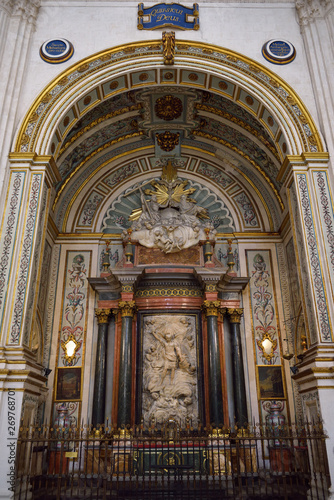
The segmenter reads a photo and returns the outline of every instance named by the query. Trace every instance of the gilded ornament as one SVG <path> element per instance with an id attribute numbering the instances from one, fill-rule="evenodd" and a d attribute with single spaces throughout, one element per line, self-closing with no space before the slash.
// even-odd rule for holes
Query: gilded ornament
<path id="1" fill-rule="evenodd" d="M 270 127 L 271 125 L 271 128 L 274 124 L 274 121 L 272 117 L 270 116 L 268 116 L 267 121 Z"/>
<path id="2" fill-rule="evenodd" d="M 174 63 L 175 49 L 175 32 L 163 32 L 162 37 L 163 50 L 164 62 L 165 65 L 173 65 Z"/>
<path id="3" fill-rule="evenodd" d="M 250 66 L 249 64 L 249 70 L 255 73 L 259 73 L 262 71 L 256 66 L 251 64 Z"/>
<path id="4" fill-rule="evenodd" d="M 141 73 L 139 76 L 139 80 L 141 81 L 145 81 L 147 80 L 149 76 L 148 73 Z"/>
<path id="5" fill-rule="evenodd" d="M 155 112 L 158 118 L 162 119 L 166 121 L 170 121 L 178 118 L 181 116 L 183 109 L 182 101 L 177 97 L 171 95 L 167 95 L 160 98 L 158 98 L 155 104 Z"/>
<path id="6" fill-rule="evenodd" d="M 198 75 L 195 73 L 191 73 L 188 75 L 188 79 L 192 81 L 197 81 L 198 79 Z"/>
<path id="7" fill-rule="evenodd" d="M 127 54 L 131 54 L 135 52 L 135 48 L 133 47 L 128 47 L 124 48 L 123 52 Z"/>
<path id="8" fill-rule="evenodd" d="M 84 99 L 83 103 L 87 106 L 91 101 L 91 96 L 86 96 Z"/>
<path id="9" fill-rule="evenodd" d="M 172 72 L 166 72 L 164 75 L 164 79 L 169 80 L 173 79 L 174 75 Z"/>
<path id="10" fill-rule="evenodd" d="M 166 132 L 158 134 L 156 134 L 157 142 L 160 148 L 164 151 L 168 152 L 173 150 L 179 143 L 179 141 L 180 133 L 174 133 L 167 131 Z"/>
<path id="11" fill-rule="evenodd" d="M 306 117 L 302 114 L 300 115 L 299 116 L 299 120 L 302 122 L 300 123 L 306 124 L 308 121 Z"/>
<path id="12" fill-rule="evenodd" d="M 121 316 L 124 317 L 133 317 L 136 311 L 136 308 L 135 301 L 119 301 L 119 308 L 121 312 Z"/>
<path id="13" fill-rule="evenodd" d="M 131 284 L 122 284 L 122 293 L 133 293 L 133 285 Z"/>
<path id="14" fill-rule="evenodd" d="M 227 56 L 227 60 L 231 62 L 235 63 L 239 60 L 234 56 Z"/>
<path id="15" fill-rule="evenodd" d="M 218 85 L 221 90 L 226 90 L 228 87 L 227 83 L 223 81 L 220 81 Z"/>
<path id="16" fill-rule="evenodd" d="M 71 365 L 72 362 L 76 356 L 76 352 L 80 349 L 82 342 L 82 341 L 78 342 L 72 333 L 66 340 L 67 341 L 61 341 L 61 346 L 64 352 L 64 356 L 68 364 Z"/>
<path id="17" fill-rule="evenodd" d="M 98 321 L 98 324 L 107 324 L 109 321 L 110 316 L 111 312 L 111 309 L 107 308 L 108 309 L 102 309 L 96 308 L 95 311 L 95 315 Z"/>
<path id="18" fill-rule="evenodd" d="M 291 96 L 287 96 L 287 98 L 286 98 L 289 104 L 293 106 L 294 105 L 296 105 L 296 103 L 295 99 Z"/>
<path id="19" fill-rule="evenodd" d="M 270 77 L 269 83 L 275 88 L 279 88 L 280 85 L 279 84 L 277 81 L 271 78 Z"/>
<path id="20" fill-rule="evenodd" d="M 49 103 L 52 98 L 52 95 L 48 94 L 46 96 L 45 95 L 41 101 L 41 103 L 45 104 Z"/>
<path id="21" fill-rule="evenodd" d="M 310 135 L 309 137 L 308 135 L 308 140 L 311 145 L 315 145 L 317 144 L 317 140 L 315 136 L 314 135 Z"/>
<path id="22" fill-rule="evenodd" d="M 66 76 L 62 78 L 58 81 L 58 83 L 59 85 L 64 86 L 68 83 L 68 77 Z"/>
<path id="23" fill-rule="evenodd" d="M 214 301 L 205 300 L 202 305 L 202 309 L 204 313 L 207 316 L 218 316 L 219 312 L 223 312 L 223 307 L 222 309 L 220 300 Z"/>
<path id="24" fill-rule="evenodd" d="M 262 355 L 269 363 L 271 360 L 274 356 L 274 351 L 276 350 L 277 344 L 277 340 L 273 339 L 269 333 L 265 332 L 262 337 L 261 339 L 257 339 L 256 341 L 259 348 L 262 352 Z"/>
<path id="25" fill-rule="evenodd" d="M 231 324 L 232 323 L 239 323 L 239 325 L 241 321 L 241 317 L 243 313 L 243 309 L 241 308 L 227 308 L 227 312 L 230 317 Z"/>
<path id="26" fill-rule="evenodd" d="M 254 103 L 254 101 L 252 97 L 251 96 L 247 96 L 245 100 L 248 105 L 253 105 Z"/>
<path id="27" fill-rule="evenodd" d="M 33 112 L 31 116 L 29 118 L 29 122 L 32 123 L 37 121 L 39 117 L 39 115 L 35 112 Z"/>
<path id="28" fill-rule="evenodd" d="M 118 81 L 114 81 L 110 83 L 109 87 L 111 90 L 116 89 L 119 85 Z"/>
<path id="29" fill-rule="evenodd" d="M 82 65 L 76 70 L 80 73 L 82 73 L 88 70 L 89 68 L 89 63 L 86 63 Z"/>
<path id="30" fill-rule="evenodd" d="M 107 61 L 111 59 L 111 54 L 107 53 L 109 54 L 105 54 L 100 57 L 101 61 L 103 62 Z"/>
<path id="31" fill-rule="evenodd" d="M 21 145 L 25 145 L 29 143 L 30 139 L 30 138 L 28 134 L 23 134 L 22 137 L 21 141 Z"/>
<path id="32" fill-rule="evenodd" d="M 203 54 L 209 55 L 213 54 L 213 50 L 209 49 L 203 49 Z"/>

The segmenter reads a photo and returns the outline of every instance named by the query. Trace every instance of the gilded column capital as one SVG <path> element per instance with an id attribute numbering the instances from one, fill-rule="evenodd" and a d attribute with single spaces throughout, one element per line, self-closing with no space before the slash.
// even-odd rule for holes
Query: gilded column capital
<path id="1" fill-rule="evenodd" d="M 205 300 L 202 305 L 202 309 L 206 316 L 218 316 L 220 312 L 221 314 L 223 311 L 222 307 L 221 309 L 221 304 L 220 300 L 214 301 Z"/>
<path id="2" fill-rule="evenodd" d="M 230 317 L 230 322 L 233 323 L 239 323 L 239 325 L 241 321 L 241 317 L 243 313 L 243 309 L 241 308 L 227 308 L 227 312 Z"/>
<path id="3" fill-rule="evenodd" d="M 133 317 L 136 311 L 136 308 L 135 301 L 119 301 L 119 309 L 121 313 L 121 316 L 124 317 L 128 316 Z"/>
<path id="4" fill-rule="evenodd" d="M 96 308 L 95 311 L 95 315 L 98 321 L 98 324 L 107 324 L 109 321 L 111 313 L 111 309 L 107 308 L 108 309 L 102 309 Z"/>

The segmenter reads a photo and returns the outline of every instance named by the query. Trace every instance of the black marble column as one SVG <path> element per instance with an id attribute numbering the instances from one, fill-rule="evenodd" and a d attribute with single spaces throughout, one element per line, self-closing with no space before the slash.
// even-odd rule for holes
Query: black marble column
<path id="1" fill-rule="evenodd" d="M 248 421 L 246 395 L 244 369 L 243 362 L 240 328 L 240 321 L 243 310 L 238 308 L 239 309 L 227 309 L 230 319 L 231 350 L 232 356 L 233 383 L 234 387 L 235 418 L 238 425 L 241 426 L 247 425 Z"/>
<path id="2" fill-rule="evenodd" d="M 109 309 L 95 309 L 95 314 L 98 321 L 98 334 L 95 371 L 94 390 L 93 400 L 92 423 L 95 428 L 99 424 L 103 424 L 105 420 L 105 402 L 106 380 L 106 361 L 107 349 L 108 327 L 111 310 Z"/>
<path id="3" fill-rule="evenodd" d="M 211 301 L 205 300 L 203 306 L 207 320 L 207 332 L 208 354 L 209 382 L 209 400 L 210 420 L 210 424 L 217 426 L 224 423 L 223 405 L 222 394 L 222 383 L 220 359 L 220 355 L 218 331 L 218 317 L 220 306 L 220 301 Z"/>
<path id="4" fill-rule="evenodd" d="M 119 301 L 119 307 L 122 318 L 122 327 L 121 336 L 120 357 L 119 378 L 118 395 L 118 406 L 117 421 L 118 427 L 125 426 L 131 423 L 131 407 L 132 367 L 132 323 L 135 310 L 135 301 Z"/>

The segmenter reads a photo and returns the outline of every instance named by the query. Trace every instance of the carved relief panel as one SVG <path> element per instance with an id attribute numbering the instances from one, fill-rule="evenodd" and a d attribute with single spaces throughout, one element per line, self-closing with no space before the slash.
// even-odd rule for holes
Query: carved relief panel
<path id="1" fill-rule="evenodd" d="M 200 377 L 200 354 L 198 336 L 198 317 L 194 314 L 171 314 L 146 314 L 141 317 L 141 335 L 139 351 L 140 380 L 138 381 L 139 397 L 138 406 L 139 418 L 143 418 L 145 427 L 153 422 L 159 426 L 169 419 L 176 419 L 183 427 L 187 419 L 195 425 L 201 419 L 199 406 L 201 390 L 199 383 Z"/>

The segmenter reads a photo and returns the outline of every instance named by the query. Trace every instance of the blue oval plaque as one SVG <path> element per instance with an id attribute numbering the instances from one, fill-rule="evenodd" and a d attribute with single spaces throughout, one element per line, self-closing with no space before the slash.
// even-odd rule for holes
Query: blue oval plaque
<path id="1" fill-rule="evenodd" d="M 287 64 L 293 61 L 296 56 L 296 52 L 294 46 L 289 42 L 284 40 L 278 39 L 273 39 L 265 43 L 262 48 L 262 53 L 265 59 L 272 63 L 277 64 Z"/>
<path id="2" fill-rule="evenodd" d="M 73 45 L 69 41 L 65 39 L 60 38 L 58 39 L 52 39 L 47 41 L 41 46 L 40 51 L 40 55 L 43 60 L 49 63 L 55 64 L 67 61 L 73 55 L 74 51 Z"/>

